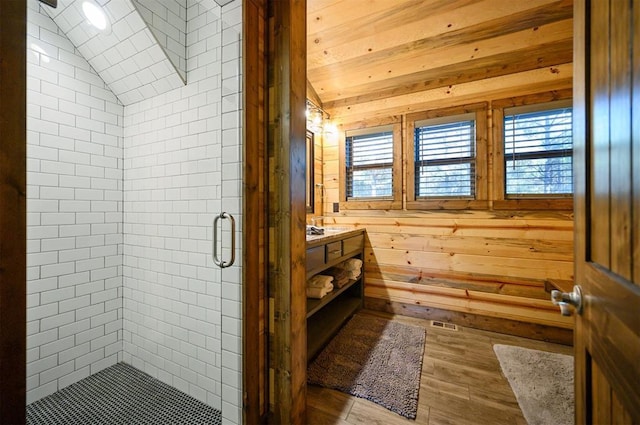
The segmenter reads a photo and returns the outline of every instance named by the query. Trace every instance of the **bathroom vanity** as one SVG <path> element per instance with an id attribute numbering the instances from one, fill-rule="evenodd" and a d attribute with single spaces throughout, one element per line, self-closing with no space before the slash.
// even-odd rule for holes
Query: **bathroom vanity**
<path id="1" fill-rule="evenodd" d="M 341 288 L 334 287 L 333 291 L 321 299 L 307 298 L 307 360 L 313 359 L 329 340 L 354 313 L 363 306 L 364 294 L 364 263 L 359 279 L 351 280 Z M 306 245 L 306 275 L 307 279 L 343 262 L 352 258 L 358 258 L 364 262 L 363 250 L 364 246 L 364 230 L 360 229 L 350 230 L 334 230 L 326 227 L 324 235 L 308 235 Z"/>

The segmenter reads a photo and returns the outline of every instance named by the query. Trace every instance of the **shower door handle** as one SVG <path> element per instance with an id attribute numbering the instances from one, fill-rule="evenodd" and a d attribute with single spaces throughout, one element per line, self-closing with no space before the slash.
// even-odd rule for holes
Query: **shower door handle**
<path id="1" fill-rule="evenodd" d="M 234 264 L 235 258 L 235 220 L 233 216 L 225 212 L 222 212 L 214 218 L 213 223 L 213 240 L 212 255 L 214 263 L 221 268 L 229 267 Z M 221 260 L 218 255 L 218 243 L 217 239 L 218 233 L 218 221 L 221 219 L 229 219 L 231 224 L 231 257 L 229 261 Z"/>

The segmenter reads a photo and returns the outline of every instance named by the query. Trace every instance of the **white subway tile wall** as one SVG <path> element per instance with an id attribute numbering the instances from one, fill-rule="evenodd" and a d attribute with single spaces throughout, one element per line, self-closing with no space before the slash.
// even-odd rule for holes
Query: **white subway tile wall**
<path id="1" fill-rule="evenodd" d="M 241 194 L 235 193 L 227 198 L 223 184 L 225 144 L 241 149 L 238 137 L 226 139 L 225 131 L 231 128 L 221 112 L 225 101 L 222 83 L 223 26 L 228 12 L 214 4 L 210 7 L 202 2 L 189 1 L 187 12 L 187 86 L 125 107 L 125 161 L 124 194 L 125 198 L 124 257 L 124 359 L 133 365 L 222 411 L 227 423 L 241 423 L 240 386 L 233 382 L 234 396 L 227 402 L 228 392 L 221 380 L 224 367 L 240 375 L 240 363 L 225 365 L 225 324 L 222 314 L 226 301 L 223 295 L 225 285 L 236 285 L 234 304 L 239 305 L 239 266 L 222 271 L 212 263 L 212 223 L 215 215 L 225 210 L 241 220 Z M 238 96 L 239 88 L 236 84 L 228 95 Z M 228 229 L 222 236 L 229 241 Z M 237 135 L 237 118 L 233 123 Z M 234 320 L 240 321 L 242 316 L 233 316 Z M 233 335 L 240 339 L 239 329 Z M 231 314 L 241 313 L 236 307 Z M 225 184 L 232 176 L 224 176 Z M 236 258 L 241 259 L 239 246 Z"/>
<path id="2" fill-rule="evenodd" d="M 36 400 L 117 362 L 122 352 L 123 152 L 123 106 L 42 8 L 37 0 L 29 0 L 28 5 L 28 52 L 27 185 L 28 236 L 27 329 L 27 403 Z"/>
<path id="3" fill-rule="evenodd" d="M 133 0 L 134 5 L 174 66 L 179 73 L 182 79 L 186 81 L 186 20 L 187 0 Z"/>
<path id="4" fill-rule="evenodd" d="M 28 401 L 34 401 L 120 360 L 125 361 L 222 411 L 223 423 L 242 423 L 241 285 L 242 241 L 241 42 L 242 1 L 237 0 L 221 8 L 212 0 L 186 0 L 186 59 L 188 84 L 159 93 L 148 91 L 140 102 L 129 97 L 124 108 L 108 86 L 81 55 L 35 0 L 29 0 L 28 139 L 28 378 Z M 236 265 L 223 270 L 212 264 L 212 219 L 223 210 L 236 216 Z M 112 16 L 129 16 L 128 0 L 110 1 Z M 112 32 L 140 47 L 140 27 L 120 33 L 114 26 Z M 223 222 L 223 258 L 228 258 L 229 225 Z M 138 55 L 138 68 L 156 59 Z M 135 69 L 120 61 L 122 75 L 127 75 Z M 79 26 L 67 21 L 66 32 Z M 93 57 L 99 62 L 109 54 Z"/>

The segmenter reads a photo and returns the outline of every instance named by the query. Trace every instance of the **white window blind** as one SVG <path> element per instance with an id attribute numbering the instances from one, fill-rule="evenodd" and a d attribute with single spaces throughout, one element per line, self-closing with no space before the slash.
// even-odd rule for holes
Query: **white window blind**
<path id="1" fill-rule="evenodd" d="M 347 199 L 369 198 L 388 198 L 393 196 L 393 134 L 392 127 L 386 126 L 370 129 L 348 132 L 345 145 L 346 156 L 346 193 Z"/>
<path id="2" fill-rule="evenodd" d="M 415 192 L 416 198 L 448 197 L 467 198 L 475 197 L 475 166 L 476 162 L 475 147 L 475 114 L 467 114 L 451 117 L 415 122 L 414 139 Z"/>
<path id="3" fill-rule="evenodd" d="M 531 111 L 526 108 L 514 108 L 505 110 L 504 123 L 504 150 L 506 178 L 505 191 L 507 196 L 569 195 L 573 192 L 572 179 L 572 111 L 571 106 L 550 108 L 547 104 L 548 109 Z"/>

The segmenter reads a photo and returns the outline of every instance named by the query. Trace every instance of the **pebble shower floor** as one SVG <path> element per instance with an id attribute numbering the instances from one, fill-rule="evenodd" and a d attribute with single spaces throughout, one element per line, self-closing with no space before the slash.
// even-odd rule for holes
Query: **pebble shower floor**
<path id="1" fill-rule="evenodd" d="M 126 425 L 143 424 L 147 425 L 192 424 L 221 425 L 221 412 L 125 363 L 118 363 L 27 406 L 27 425 L 74 424 L 102 424 L 106 425 L 119 424 Z"/>

